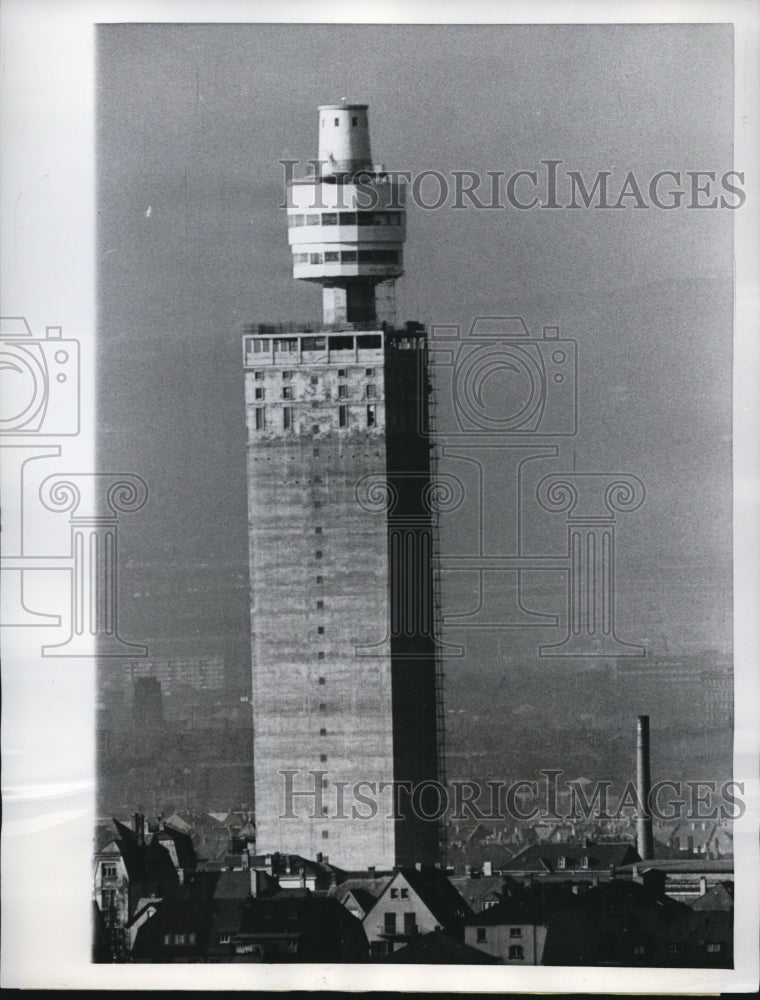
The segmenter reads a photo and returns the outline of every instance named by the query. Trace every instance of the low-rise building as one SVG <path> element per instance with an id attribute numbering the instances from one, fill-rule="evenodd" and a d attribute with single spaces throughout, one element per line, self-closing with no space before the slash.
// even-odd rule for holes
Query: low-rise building
<path id="1" fill-rule="evenodd" d="M 464 923 L 472 911 L 439 868 L 398 868 L 363 921 L 373 958 L 383 958 L 420 935 L 443 930 L 451 937 L 462 940 Z"/>

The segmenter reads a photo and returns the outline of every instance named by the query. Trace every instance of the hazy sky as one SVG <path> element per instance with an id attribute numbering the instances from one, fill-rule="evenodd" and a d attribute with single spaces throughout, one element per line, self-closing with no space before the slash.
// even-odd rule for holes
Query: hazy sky
<path id="1" fill-rule="evenodd" d="M 140 473 L 150 485 L 150 503 L 121 538 L 121 633 L 162 652 L 218 651 L 247 672 L 248 603 L 242 331 L 244 322 L 319 318 L 319 289 L 292 280 L 282 197 L 282 158 L 306 160 L 317 155 L 317 106 L 344 98 L 368 103 L 374 160 L 396 170 L 542 171 L 541 160 L 554 159 L 592 181 L 598 171 L 611 171 L 613 191 L 632 170 L 643 189 L 659 170 L 742 170 L 732 159 L 732 42 L 730 26 L 549 26 L 111 25 L 98 29 L 99 425 L 102 464 Z M 409 206 L 404 278 L 398 290 L 399 318 L 468 326 L 477 315 L 522 315 L 534 335 L 550 324 L 579 344 L 579 433 L 544 470 L 633 472 L 646 484 L 646 504 L 618 521 L 618 621 L 620 637 L 678 651 L 730 647 L 732 214 L 731 210 L 454 210 L 450 201 L 435 212 Z M 535 670 L 535 646 L 558 636 L 490 630 L 467 638 L 468 655 L 447 671 L 453 696 L 512 661 Z M 563 546 L 564 522 L 558 518 L 538 530 L 537 552 Z M 563 589 L 547 578 L 542 598 L 561 611 Z M 444 548 L 457 545 L 459 527 L 443 524 Z M 503 506 L 504 497 L 493 492 L 485 503 Z"/>

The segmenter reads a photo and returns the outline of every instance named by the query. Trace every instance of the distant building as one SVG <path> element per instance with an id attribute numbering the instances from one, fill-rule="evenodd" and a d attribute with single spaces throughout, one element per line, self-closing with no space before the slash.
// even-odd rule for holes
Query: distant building
<path id="1" fill-rule="evenodd" d="M 138 930 L 132 954 L 132 961 L 158 963 L 239 962 L 361 962 L 367 959 L 369 949 L 361 923 L 335 900 L 315 895 L 306 889 L 282 889 L 264 873 L 252 870 L 248 872 L 197 872 L 183 884 L 175 886 Z"/>
<path id="2" fill-rule="evenodd" d="M 642 884 L 650 874 L 661 877 L 664 892 L 669 898 L 692 905 L 710 889 L 717 884 L 727 882 L 733 883 L 734 875 L 734 863 L 732 859 L 712 859 L 701 857 L 687 858 L 659 859 L 644 862 L 640 861 L 621 867 L 618 873 L 621 879 L 630 879 Z"/>
<path id="3" fill-rule="evenodd" d="M 542 964 L 557 966 L 683 967 L 688 968 L 730 967 L 732 962 L 732 914 L 724 912 L 704 914 L 672 899 L 662 891 L 663 879 L 649 876 L 641 883 L 620 880 L 605 882 L 569 898 L 550 914 Z"/>
<path id="4" fill-rule="evenodd" d="M 138 908 L 144 909 L 147 900 L 158 901 L 174 886 L 184 881 L 188 873 L 194 871 L 197 861 L 190 836 L 161 823 L 151 834 L 142 814 L 136 813 L 133 818 L 133 829 L 114 819 L 117 836 L 94 854 L 93 900 L 100 910 L 109 938 L 112 960 L 124 960 L 129 952 L 128 925 Z"/>
<path id="5" fill-rule="evenodd" d="M 609 880 L 615 877 L 618 868 L 641 860 L 633 844 L 622 842 L 615 843 L 579 842 L 548 842 L 544 841 L 527 847 L 514 856 L 502 869 L 503 873 L 519 881 L 546 880 L 596 882 Z"/>
<path id="6" fill-rule="evenodd" d="M 98 677 L 99 694 L 108 698 L 129 693 L 137 680 L 143 678 L 153 678 L 160 682 L 163 694 L 170 697 L 183 685 L 197 690 L 222 691 L 225 683 L 225 657 L 218 655 L 200 655 L 195 656 L 177 656 L 119 661 L 117 668 L 112 668 L 107 664 L 102 667 Z"/>
<path id="7" fill-rule="evenodd" d="M 508 898 L 468 919 L 465 928 L 465 943 L 486 952 L 504 964 L 527 965 L 542 965 L 543 952 L 547 931 L 549 910 L 538 894 L 526 894 L 514 898 Z"/>

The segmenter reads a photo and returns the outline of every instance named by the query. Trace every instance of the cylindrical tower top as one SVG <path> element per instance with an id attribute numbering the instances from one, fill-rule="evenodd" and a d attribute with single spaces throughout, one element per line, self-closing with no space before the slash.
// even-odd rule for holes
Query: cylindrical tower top
<path id="1" fill-rule="evenodd" d="M 319 155 L 322 177 L 328 177 L 343 174 L 352 175 L 363 170 L 371 171 L 372 167 L 368 122 L 368 104 L 341 104 L 319 106 Z"/>

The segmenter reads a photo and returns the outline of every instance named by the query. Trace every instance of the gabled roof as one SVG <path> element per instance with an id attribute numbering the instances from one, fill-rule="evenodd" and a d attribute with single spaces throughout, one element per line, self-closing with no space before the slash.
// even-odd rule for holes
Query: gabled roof
<path id="1" fill-rule="evenodd" d="M 184 833 L 190 833 L 193 827 L 175 812 L 166 821 L 166 825 L 172 827 L 172 828 Z"/>
<path id="2" fill-rule="evenodd" d="M 117 842 L 131 882 L 139 881 L 166 880 L 168 885 L 177 882 L 177 874 L 170 855 L 166 848 L 157 841 L 151 839 L 148 843 L 140 844 L 135 832 L 118 821 L 114 820 L 119 837 Z"/>
<path id="3" fill-rule="evenodd" d="M 345 907 L 347 898 L 351 895 L 365 915 L 372 909 L 377 901 L 377 897 L 365 889 L 357 887 L 349 890 L 343 895 L 340 901 Z"/>
<path id="4" fill-rule="evenodd" d="M 484 951 L 467 945 L 439 931 L 435 931 L 418 937 L 409 944 L 399 949 L 385 959 L 386 963 L 413 964 L 487 965 L 498 964 L 498 959 Z"/>
<path id="5" fill-rule="evenodd" d="M 444 872 L 436 868 L 401 868 L 384 889 L 381 898 L 385 896 L 401 876 L 419 897 L 438 923 L 443 927 L 459 923 L 472 913 L 470 907 L 451 884 Z"/>
<path id="6" fill-rule="evenodd" d="M 734 906 L 734 888 L 733 883 L 725 882 L 721 882 L 711 887 L 704 895 L 699 897 L 691 906 L 692 910 L 704 912 L 711 911 L 732 911 Z"/>
<path id="7" fill-rule="evenodd" d="M 468 918 L 466 922 L 468 925 L 489 926 L 546 926 L 548 921 L 549 908 L 544 901 L 535 896 L 527 896 L 518 900 L 508 899 Z"/>
<path id="8" fill-rule="evenodd" d="M 247 871 L 222 871 L 214 874 L 218 876 L 213 894 L 215 899 L 233 899 L 242 900 L 251 895 L 251 873 Z"/>
<path id="9" fill-rule="evenodd" d="M 504 871 L 524 871 L 544 873 L 572 870 L 604 871 L 613 866 L 617 867 L 641 860 L 632 844 L 626 842 L 598 843 L 542 843 L 529 845 L 512 858 L 504 867 Z M 559 867 L 561 858 L 566 859 L 564 868 Z M 583 866 L 583 859 L 587 859 L 587 867 Z"/>
<path id="10" fill-rule="evenodd" d="M 470 907 L 474 908 L 484 900 L 494 899 L 500 896 L 505 879 L 499 875 L 473 877 L 467 876 L 448 876 L 449 881 L 458 893 Z"/>
<path id="11" fill-rule="evenodd" d="M 367 877 L 363 878 L 350 878 L 343 881 L 338 885 L 329 889 L 329 895 L 342 900 L 348 892 L 358 889 L 371 895 L 374 901 L 378 899 L 387 885 L 389 884 L 393 876 L 387 875 L 385 876 L 371 878 Z"/>
<path id="12" fill-rule="evenodd" d="M 165 843 L 173 841 L 179 867 L 185 870 L 194 870 L 197 864 L 197 858 L 191 837 L 186 833 L 172 827 L 167 823 L 164 827 L 155 833 L 152 839 Z"/>

